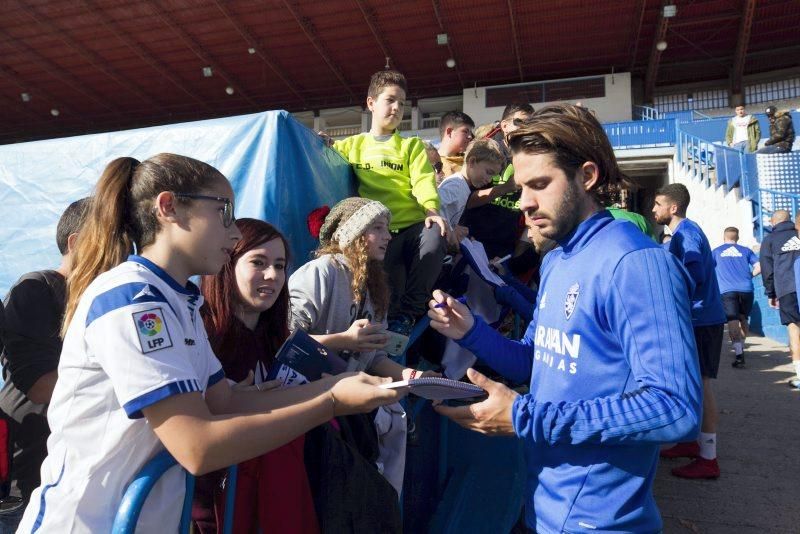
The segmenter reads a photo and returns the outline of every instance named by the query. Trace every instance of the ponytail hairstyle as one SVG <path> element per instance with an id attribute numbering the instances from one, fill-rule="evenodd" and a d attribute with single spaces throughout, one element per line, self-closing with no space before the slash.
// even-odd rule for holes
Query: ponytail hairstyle
<path id="1" fill-rule="evenodd" d="M 72 268 L 67 283 L 67 296 L 62 335 L 65 334 L 82 294 L 96 277 L 122 263 L 135 249 L 140 252 L 153 243 L 160 228 L 154 208 L 154 199 L 163 191 L 191 194 L 198 193 L 225 178 L 217 169 L 205 163 L 188 157 L 166 153 L 161 153 L 141 162 L 133 158 L 125 157 L 114 159 L 104 170 L 98 182 L 77 241 Z M 191 199 L 176 197 L 176 202 L 190 203 Z"/>
<path id="2" fill-rule="evenodd" d="M 344 269 L 349 269 L 352 275 L 351 289 L 353 294 L 353 300 L 357 305 L 365 295 L 365 291 L 369 294 L 375 313 L 375 320 L 380 321 L 384 319 L 388 310 L 390 297 L 390 292 L 382 260 L 369 259 L 366 235 L 362 234 L 355 239 L 352 243 L 343 248 L 334 240 L 322 244 L 315 254 L 319 257 L 330 254 L 331 255 L 342 254 L 346 260 L 348 265 L 342 265 Z"/>
<path id="3" fill-rule="evenodd" d="M 236 264 L 245 253 L 275 239 L 280 239 L 283 243 L 286 253 L 287 265 L 290 259 L 288 241 L 272 224 L 249 217 L 235 220 L 236 227 L 240 230 L 242 237 L 233 247 L 231 258 L 216 275 L 207 275 L 202 277 L 201 288 L 205 302 L 200 311 L 213 349 L 225 369 L 234 362 L 230 361 L 241 333 L 246 327 L 239 321 L 235 320 L 237 308 L 240 304 L 239 293 L 235 272 Z M 268 349 L 267 359 L 269 364 L 279 348 L 288 336 L 289 299 L 288 276 L 273 306 L 261 313 L 256 328 L 256 334 L 264 338 Z"/>

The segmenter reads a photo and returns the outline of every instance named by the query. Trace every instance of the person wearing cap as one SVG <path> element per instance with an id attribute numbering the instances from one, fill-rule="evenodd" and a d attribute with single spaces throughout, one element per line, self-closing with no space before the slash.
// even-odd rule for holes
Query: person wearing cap
<path id="1" fill-rule="evenodd" d="M 770 122 L 770 137 L 765 142 L 765 146 L 758 150 L 757 153 L 766 154 L 783 153 L 790 152 L 794 143 L 795 133 L 792 119 L 789 111 L 778 111 L 774 105 L 770 105 L 764 110 Z"/>
<path id="2" fill-rule="evenodd" d="M 380 202 L 360 197 L 350 197 L 339 202 L 325 215 L 326 208 L 314 211 L 309 219 L 309 230 L 320 242 L 315 259 L 299 268 L 288 280 L 291 307 L 290 330 L 302 329 L 329 349 L 329 358 L 339 357 L 346 362 L 346 371 L 362 371 L 400 381 L 414 378 L 417 374 L 414 369 L 404 367 L 390 359 L 384 350 L 390 337 L 386 334 L 390 292 L 382 266 L 391 235 L 389 229 L 391 214 L 388 208 Z M 402 487 L 405 458 L 405 417 L 400 405 L 391 405 L 377 412 L 375 420 L 381 448 L 378 460 L 384 475 L 400 494 Z M 396 440 L 391 444 L 387 435 L 393 431 Z M 439 376 L 438 373 L 426 372 L 418 376 Z M 323 214 L 325 219 L 320 226 L 318 221 Z"/>

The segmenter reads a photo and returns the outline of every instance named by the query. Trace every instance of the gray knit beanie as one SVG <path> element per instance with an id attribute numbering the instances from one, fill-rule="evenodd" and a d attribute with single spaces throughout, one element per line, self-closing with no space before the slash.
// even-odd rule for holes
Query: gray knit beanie
<path id="1" fill-rule="evenodd" d="M 341 248 L 345 248 L 361 235 L 380 217 L 386 217 L 390 222 L 391 214 L 387 207 L 379 202 L 360 197 L 349 197 L 337 203 L 326 217 L 320 229 L 319 237 L 321 246 L 324 246 L 335 240 Z"/>

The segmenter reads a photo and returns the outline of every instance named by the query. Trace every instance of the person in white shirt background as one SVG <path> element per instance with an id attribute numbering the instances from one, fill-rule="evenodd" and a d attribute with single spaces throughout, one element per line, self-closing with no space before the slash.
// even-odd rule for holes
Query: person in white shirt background
<path id="1" fill-rule="evenodd" d="M 460 172 L 451 175 L 444 179 L 438 189 L 441 205 L 440 210 L 442 215 L 455 230 L 451 235 L 449 239 L 451 246 L 457 246 L 458 242 L 468 235 L 468 229 L 464 227 L 459 227 L 458 224 L 465 210 L 487 203 L 496 198 L 514 190 L 515 186 L 503 184 L 486 189 L 483 188 L 492 182 L 492 177 L 500 173 L 505 163 L 505 158 L 498 143 L 490 139 L 480 139 L 471 142 L 466 149 L 464 159 L 464 165 Z M 470 196 L 474 189 L 478 191 L 480 195 Z"/>
<path id="2" fill-rule="evenodd" d="M 756 152 L 761 135 L 760 126 L 757 118 L 747 113 L 743 104 L 735 107 L 735 116 L 729 120 L 726 130 L 726 145 L 741 151 L 749 153 Z"/>

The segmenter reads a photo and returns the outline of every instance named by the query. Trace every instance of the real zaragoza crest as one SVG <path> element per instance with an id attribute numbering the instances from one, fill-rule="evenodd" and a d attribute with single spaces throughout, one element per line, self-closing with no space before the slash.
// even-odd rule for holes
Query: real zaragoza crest
<path id="1" fill-rule="evenodd" d="M 579 294 L 579 285 L 580 284 L 576 283 L 569 287 L 565 300 L 564 305 L 564 311 L 566 319 L 569 320 L 575 310 L 577 301 Z"/>

